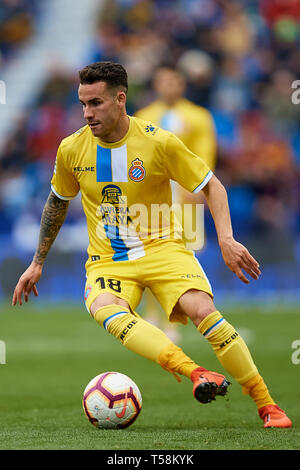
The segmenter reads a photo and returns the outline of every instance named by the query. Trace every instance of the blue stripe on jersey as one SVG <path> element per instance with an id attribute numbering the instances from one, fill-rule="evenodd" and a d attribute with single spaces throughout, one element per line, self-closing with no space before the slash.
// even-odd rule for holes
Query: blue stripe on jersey
<path id="1" fill-rule="evenodd" d="M 112 170 L 111 153 L 111 149 L 102 147 L 99 145 L 97 145 L 97 150 L 96 173 L 96 181 L 99 182 L 111 182 L 113 181 L 112 176 Z"/>
<path id="2" fill-rule="evenodd" d="M 104 227 L 106 234 L 110 241 L 111 245 L 112 248 L 115 252 L 112 258 L 114 262 L 115 261 L 123 261 L 128 260 L 128 254 L 129 248 L 125 245 L 124 241 L 120 238 L 119 229 L 116 225 L 104 225 Z"/>

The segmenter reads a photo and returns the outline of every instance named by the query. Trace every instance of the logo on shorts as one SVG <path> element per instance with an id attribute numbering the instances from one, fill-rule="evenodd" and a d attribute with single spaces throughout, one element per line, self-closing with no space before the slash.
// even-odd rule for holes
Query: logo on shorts
<path id="1" fill-rule="evenodd" d="M 92 290 L 92 286 L 91 285 L 87 285 L 85 289 L 84 295 L 84 299 L 86 302 Z"/>
<path id="2" fill-rule="evenodd" d="M 183 279 L 194 279 L 199 278 L 203 280 L 205 280 L 204 276 L 203 276 L 199 274 L 196 274 L 193 273 L 189 274 L 184 274 L 180 276 Z"/>
<path id="3" fill-rule="evenodd" d="M 134 182 L 138 182 L 143 180 L 145 178 L 146 172 L 145 168 L 143 166 L 143 161 L 137 158 L 131 162 L 132 164 L 133 165 L 129 168 L 129 172 L 128 172 L 130 179 L 134 181 Z"/>

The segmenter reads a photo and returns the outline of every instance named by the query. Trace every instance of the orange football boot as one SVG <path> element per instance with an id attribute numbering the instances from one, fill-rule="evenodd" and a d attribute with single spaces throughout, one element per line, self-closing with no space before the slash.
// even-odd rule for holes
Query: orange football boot
<path id="1" fill-rule="evenodd" d="M 277 405 L 268 405 L 263 407 L 258 410 L 259 415 L 264 422 L 264 428 L 269 428 L 273 427 L 282 428 L 289 428 L 292 426 L 292 422 L 287 416 L 283 410 Z"/>
<path id="2" fill-rule="evenodd" d="M 191 378 L 192 382 L 194 383 L 193 392 L 194 397 L 201 403 L 208 403 L 214 400 L 216 396 L 225 396 L 227 392 L 227 389 L 230 384 L 230 382 L 226 379 L 224 375 L 217 373 L 209 371 L 201 367 L 198 367 L 192 371 Z"/>

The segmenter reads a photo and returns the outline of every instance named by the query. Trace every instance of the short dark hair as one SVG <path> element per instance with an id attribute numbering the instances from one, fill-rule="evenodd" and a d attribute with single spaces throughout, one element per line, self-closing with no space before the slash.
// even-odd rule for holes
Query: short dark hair
<path id="1" fill-rule="evenodd" d="M 96 62 L 86 66 L 79 71 L 80 84 L 92 84 L 99 81 L 102 81 L 106 83 L 108 87 L 112 88 L 123 87 L 126 94 L 128 90 L 128 78 L 127 73 L 125 69 L 121 64 L 107 61 L 103 62 Z"/>

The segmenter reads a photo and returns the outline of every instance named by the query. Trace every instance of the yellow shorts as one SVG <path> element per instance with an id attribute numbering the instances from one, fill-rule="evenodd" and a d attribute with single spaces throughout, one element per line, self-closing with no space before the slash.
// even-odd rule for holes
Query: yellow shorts
<path id="1" fill-rule="evenodd" d="M 181 296 L 190 289 L 196 289 L 206 292 L 213 297 L 210 284 L 200 264 L 192 251 L 186 249 L 181 241 L 160 240 L 154 242 L 152 246 L 147 246 L 146 255 L 136 260 L 116 261 L 103 262 L 97 261 L 89 264 L 84 296 L 87 309 L 90 311 L 90 306 L 99 294 L 109 292 L 127 301 L 133 312 L 140 303 L 144 289 L 148 287 L 157 299 L 166 313 L 170 321 L 187 324 L 188 318 L 181 310 L 175 306 Z"/>

